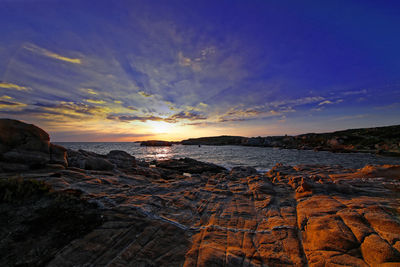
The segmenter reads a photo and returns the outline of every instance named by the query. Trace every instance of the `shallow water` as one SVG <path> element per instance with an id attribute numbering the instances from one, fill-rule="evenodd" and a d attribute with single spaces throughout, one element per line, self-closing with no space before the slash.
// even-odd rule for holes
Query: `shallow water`
<path id="1" fill-rule="evenodd" d="M 400 164 L 400 158 L 383 157 L 378 155 L 359 153 L 333 153 L 325 151 L 316 152 L 309 150 L 278 149 L 274 148 L 258 147 L 232 146 L 192 146 L 174 145 L 170 147 L 141 147 L 139 143 L 125 142 L 121 143 L 113 142 L 60 142 L 56 144 L 75 150 L 82 149 L 95 152 L 101 154 L 106 154 L 112 150 L 123 150 L 133 155 L 137 158 L 149 161 L 154 160 L 189 157 L 200 161 L 209 162 L 229 168 L 237 166 L 250 166 L 255 168 L 260 171 L 267 171 L 277 163 L 281 163 L 285 165 L 311 164 L 334 165 L 340 165 L 347 168 L 359 168 L 363 167 L 367 164 Z"/>

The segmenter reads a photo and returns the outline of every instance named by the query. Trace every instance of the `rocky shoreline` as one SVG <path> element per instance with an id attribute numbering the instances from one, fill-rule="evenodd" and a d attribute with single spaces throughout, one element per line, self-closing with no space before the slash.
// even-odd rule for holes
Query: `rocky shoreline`
<path id="1" fill-rule="evenodd" d="M 216 165 L 189 159 L 143 162 L 123 151 L 111 151 L 107 156 L 81 150 L 76 152 L 52 145 L 46 132 L 35 126 L 11 120 L 0 120 L 0 266 L 247 266 L 375 266 L 379 264 L 397 267 L 400 263 L 400 165 L 368 166 L 358 170 L 332 166 L 309 165 L 289 166 L 277 165 L 266 173 L 259 173 L 251 167 L 238 167 L 228 170 Z"/>
<path id="2" fill-rule="evenodd" d="M 290 149 L 325 151 L 329 151 L 339 153 L 369 153 L 389 156 L 400 157 L 400 125 L 380 127 L 371 128 L 353 129 L 328 133 L 312 133 L 293 136 L 279 136 L 257 137 L 225 136 L 194 138 L 181 141 L 182 145 L 236 145 L 262 147 L 272 147 Z"/>

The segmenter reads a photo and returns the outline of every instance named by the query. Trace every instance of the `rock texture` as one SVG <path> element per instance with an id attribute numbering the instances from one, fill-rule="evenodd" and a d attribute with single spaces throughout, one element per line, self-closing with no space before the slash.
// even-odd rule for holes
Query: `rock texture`
<path id="1" fill-rule="evenodd" d="M 124 151 L 115 150 L 111 151 L 106 155 L 101 155 L 93 152 L 82 150 L 77 151 L 69 150 L 67 152 L 67 159 L 69 166 L 89 170 L 104 170 L 102 171 L 112 170 L 116 168 L 130 169 L 136 167 L 136 158 Z"/>
<path id="2" fill-rule="evenodd" d="M 80 200 L 77 195 L 67 192 L 51 192 L 51 188 L 45 184 L 34 180 L 0 179 L 0 266 L 43 266 L 54 258 L 55 254 L 61 249 L 75 239 L 83 236 L 102 224 L 102 219 L 96 205 L 90 204 L 85 201 Z"/>
<path id="3" fill-rule="evenodd" d="M 101 208 L 102 224 L 60 249 L 49 262 L 48 266 L 324 266 L 372 266 L 385 263 L 400 264 L 400 196 L 400 166 L 369 167 L 359 170 L 347 170 L 340 167 L 318 166 L 286 166 L 278 165 L 265 174 L 260 174 L 249 168 L 236 168 L 229 172 L 223 171 L 216 174 L 193 174 L 189 177 L 177 171 L 162 168 L 137 166 L 129 169 L 115 169 L 111 171 L 83 170 L 74 167 L 63 170 L 46 169 L 32 173 L 26 172 L 22 177 L 45 182 L 58 192 L 75 192 L 82 200 L 96 204 Z"/>
<path id="4" fill-rule="evenodd" d="M 195 266 L 199 267 L 220 266 L 400 266 L 400 166 L 367 166 L 359 170 L 345 169 L 339 166 L 300 165 L 292 167 L 279 164 L 266 173 L 259 173 L 251 167 L 238 167 L 231 170 L 190 159 L 171 160 L 146 164 L 135 160 L 133 156 L 121 151 L 113 151 L 105 156 L 86 151 L 75 151 L 67 150 L 68 164 L 67 169 L 50 163 L 39 169 L 0 174 L 0 266 Z M 59 147 L 52 147 L 53 151 L 63 149 Z M 19 162 L 5 162 L 16 166 Z M 19 143 L 13 143 L 13 147 L 20 147 Z"/>

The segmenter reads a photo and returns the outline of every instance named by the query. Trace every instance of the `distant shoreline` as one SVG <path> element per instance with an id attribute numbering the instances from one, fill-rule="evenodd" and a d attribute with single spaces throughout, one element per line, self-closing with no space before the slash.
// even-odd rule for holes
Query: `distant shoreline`
<path id="1" fill-rule="evenodd" d="M 400 124 L 391 126 L 351 129 L 325 133 L 310 133 L 292 136 L 288 135 L 282 136 L 253 137 L 233 136 L 226 135 L 218 136 L 194 138 L 178 141 L 152 140 L 128 142 L 82 142 L 85 143 L 139 143 L 144 146 L 170 146 L 176 144 L 201 146 L 206 145 L 223 146 L 228 145 L 262 147 L 272 147 L 286 149 L 325 151 L 336 153 L 367 153 L 393 157 L 400 157 Z M 54 142 L 57 143 L 83 143 L 81 142 Z"/>

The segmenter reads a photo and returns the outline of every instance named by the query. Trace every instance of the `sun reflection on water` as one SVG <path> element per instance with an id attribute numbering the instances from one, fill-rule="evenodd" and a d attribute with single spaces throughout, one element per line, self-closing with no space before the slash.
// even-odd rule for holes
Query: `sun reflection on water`
<path id="1" fill-rule="evenodd" d="M 163 160 L 171 158 L 173 155 L 171 147 L 165 146 L 167 147 L 146 147 L 146 158 L 152 158 L 156 160 Z"/>

